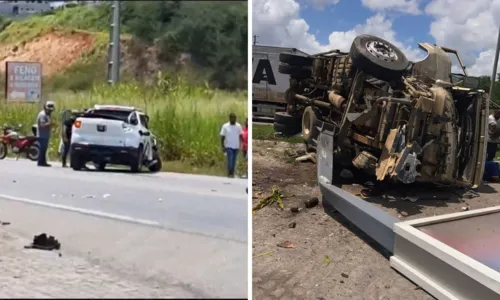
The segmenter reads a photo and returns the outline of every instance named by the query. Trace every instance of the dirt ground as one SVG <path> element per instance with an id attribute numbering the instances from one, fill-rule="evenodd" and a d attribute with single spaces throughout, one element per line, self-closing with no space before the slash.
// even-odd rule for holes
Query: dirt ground
<path id="1" fill-rule="evenodd" d="M 303 201 L 315 197 L 321 198 L 316 182 L 316 165 L 311 163 L 297 163 L 287 157 L 287 153 L 304 149 L 303 145 L 272 141 L 253 140 L 253 206 L 257 205 L 261 199 L 271 194 L 272 186 L 277 185 L 285 196 L 294 195 L 283 200 L 285 209 L 280 211 L 276 203 L 257 211 L 253 217 L 253 298 L 261 300 L 274 299 L 307 299 L 420 300 L 433 298 L 397 272 L 390 268 L 387 253 L 365 235 L 350 224 L 338 213 L 333 213 L 322 207 L 321 201 L 316 207 L 308 209 L 304 207 Z M 464 191 L 429 191 L 428 195 L 419 194 L 420 199 L 415 202 L 404 200 L 415 196 L 415 191 L 394 189 L 380 197 L 373 197 L 366 199 L 402 220 L 412 219 L 461 211 L 466 205 L 471 209 L 500 205 L 499 184 L 489 184 L 478 189 L 477 193 Z M 363 187 L 359 185 L 346 185 L 342 187 L 359 196 Z M 276 246 L 286 241 L 292 243 L 295 248 L 284 248 Z M 301 207 L 299 213 L 292 213 L 289 207 Z"/>
<path id="2" fill-rule="evenodd" d="M 62 71 L 79 59 L 83 54 L 93 47 L 95 39 L 91 34 L 76 32 L 70 34 L 57 32 L 50 32 L 24 44 L 16 45 L 7 45 L 0 47 L 0 72 L 4 71 L 6 61 L 35 61 L 40 62 L 43 66 L 43 75 L 48 76 Z"/>
<path id="3" fill-rule="evenodd" d="M 50 76 L 57 73 L 65 71 L 68 67 L 77 62 L 84 55 L 93 51 L 98 51 L 95 34 L 82 31 L 60 31 L 54 29 L 37 37 L 32 40 L 24 41 L 14 44 L 0 45 L 0 72 L 5 72 L 5 61 L 36 61 L 41 63 L 43 67 L 43 76 Z M 123 38 L 121 41 L 121 54 L 123 62 L 122 71 L 126 71 L 135 75 L 149 76 L 156 75 L 158 71 L 165 67 L 165 63 L 162 63 L 159 59 L 158 47 L 154 46 L 148 47 L 132 40 Z M 174 66 L 183 66 L 189 63 L 189 58 L 185 58 L 186 54 L 180 54 Z M 105 66 L 103 61 L 103 71 Z"/>

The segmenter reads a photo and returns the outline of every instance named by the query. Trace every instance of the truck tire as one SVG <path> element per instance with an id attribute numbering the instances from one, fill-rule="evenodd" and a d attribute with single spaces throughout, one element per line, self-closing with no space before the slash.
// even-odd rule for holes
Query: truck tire
<path id="1" fill-rule="evenodd" d="M 316 108 L 315 110 L 312 106 L 308 106 L 304 111 L 302 117 L 302 135 L 305 141 L 310 144 L 315 144 L 317 139 L 319 135 L 319 131 L 316 126 L 317 121 L 320 117 L 320 114 Z"/>
<path id="2" fill-rule="evenodd" d="M 279 57 L 279 61 L 293 66 L 300 66 L 300 67 L 304 66 L 308 67 L 312 66 L 313 62 L 313 58 L 304 56 L 297 55 L 286 53 L 280 53 Z"/>
<path id="3" fill-rule="evenodd" d="M 379 79 L 387 81 L 393 81 L 401 78 L 409 65 L 409 62 L 403 52 L 398 48 L 392 44 L 378 37 L 369 35 L 360 35 L 355 38 L 351 46 L 350 51 L 353 67 Z"/>
<path id="4" fill-rule="evenodd" d="M 312 76 L 312 70 L 309 68 L 295 66 L 284 64 L 280 64 L 278 68 L 279 73 L 284 74 L 290 75 L 290 77 L 295 78 L 306 78 Z"/>
<path id="5" fill-rule="evenodd" d="M 286 125 L 293 125 L 300 122 L 300 120 L 298 117 L 291 115 L 286 112 L 276 112 L 274 115 L 274 119 L 276 123 L 278 123 Z"/>
<path id="6" fill-rule="evenodd" d="M 143 155 L 144 149 L 143 151 L 143 146 L 142 143 L 136 151 L 138 151 L 137 152 L 135 156 L 134 156 L 130 165 L 131 172 L 136 173 L 140 172 L 143 162 Z"/>
<path id="7" fill-rule="evenodd" d="M 280 123 L 275 122 L 273 125 L 274 127 L 274 131 L 277 132 L 281 133 L 285 136 L 292 136 L 297 134 L 301 132 L 300 126 L 296 125 L 288 125 Z"/>

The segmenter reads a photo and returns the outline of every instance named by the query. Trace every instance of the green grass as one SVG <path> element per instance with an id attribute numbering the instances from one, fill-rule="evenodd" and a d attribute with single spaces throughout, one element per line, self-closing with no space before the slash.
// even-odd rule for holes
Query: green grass
<path id="1" fill-rule="evenodd" d="M 44 13 L 40 15 L 34 15 L 25 19 L 13 21 L 9 19 L 4 19 L 0 27 L 3 29 L 0 33 L 0 43 L 7 44 L 26 43 L 44 34 L 54 30 L 63 31 L 70 31 L 77 30 L 97 32 L 105 31 L 109 29 L 109 19 L 106 15 L 105 11 L 98 9 L 83 6 L 69 9 L 61 9 Z"/>
<path id="2" fill-rule="evenodd" d="M 116 104 L 133 106 L 144 110 L 150 117 L 150 126 L 152 131 L 158 138 L 160 146 L 160 154 L 165 162 L 165 170 L 218 175 L 225 175 L 224 156 L 220 149 L 220 142 L 219 131 L 223 123 L 227 121 L 230 112 L 235 112 L 241 121 L 247 117 L 247 93 L 230 93 L 213 90 L 207 87 L 195 87 L 184 84 L 182 80 L 163 76 L 155 87 L 146 87 L 134 84 L 123 84 L 112 87 L 106 85 L 94 87 L 89 91 L 75 93 L 69 92 L 56 92 L 44 100 L 52 100 L 56 102 L 56 111 L 53 116 L 58 120 L 62 109 L 78 109 L 90 107 L 96 104 Z M 3 100 L 0 105 L 0 124 L 23 124 L 27 133 L 35 122 L 36 116 L 40 109 L 40 105 L 20 104 L 6 104 Z M 60 140 L 58 124 L 53 130 L 53 136 L 48 154 L 51 159 L 57 158 L 57 149 Z"/>
<path id="3" fill-rule="evenodd" d="M 274 128 L 273 128 L 272 124 L 268 125 L 257 124 L 253 124 L 252 131 L 252 139 L 265 140 L 279 141 L 291 143 L 304 143 L 303 137 L 297 136 L 285 137 L 275 136 Z"/>

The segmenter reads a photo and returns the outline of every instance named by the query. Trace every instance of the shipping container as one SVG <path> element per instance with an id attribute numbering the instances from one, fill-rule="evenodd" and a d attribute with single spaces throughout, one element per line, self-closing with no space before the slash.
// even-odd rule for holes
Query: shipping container
<path id="1" fill-rule="evenodd" d="M 277 47 L 271 46 L 253 45 L 252 58 L 253 71 L 252 80 L 252 96 L 253 118 L 260 118 L 258 119 L 268 118 L 273 119 L 275 111 L 284 111 L 286 108 L 286 103 L 284 95 L 286 90 L 289 86 L 289 75 L 282 74 L 278 72 L 278 67 L 280 63 L 279 58 L 279 53 L 290 53 L 298 55 L 308 56 L 309 55 L 297 49 L 293 48 Z"/>

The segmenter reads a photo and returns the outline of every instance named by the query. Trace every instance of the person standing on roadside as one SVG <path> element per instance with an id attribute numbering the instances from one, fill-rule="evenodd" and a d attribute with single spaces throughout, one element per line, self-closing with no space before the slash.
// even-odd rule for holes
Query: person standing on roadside
<path id="1" fill-rule="evenodd" d="M 47 163 L 47 158 L 46 158 L 53 122 L 52 124 L 51 115 L 55 108 L 55 104 L 51 101 L 47 101 L 44 105 L 43 110 L 38 113 L 37 120 L 37 136 L 40 147 L 40 151 L 38 159 L 38 166 L 43 167 L 50 167 L 51 165 Z"/>
<path id="2" fill-rule="evenodd" d="M 225 123 L 222 127 L 220 133 L 221 139 L 221 143 L 222 151 L 225 153 L 227 161 L 227 171 L 228 177 L 234 177 L 237 159 L 237 155 L 242 143 L 243 136 L 243 132 L 242 128 L 240 124 L 236 122 L 236 116 L 233 112 L 229 116 L 229 122 Z"/>
<path id="3" fill-rule="evenodd" d="M 487 152 L 487 156 L 486 161 L 493 161 L 494 158 L 498 149 L 498 145 L 500 142 L 500 110 L 496 110 L 493 114 L 488 117 L 488 135 Z"/>
<path id="4" fill-rule="evenodd" d="M 61 155 L 62 165 L 63 168 L 67 167 L 67 157 L 69 153 L 70 149 L 70 145 L 73 125 L 76 119 L 76 111 L 72 110 L 70 115 L 68 119 L 64 121 L 63 126 L 61 133 L 61 139 L 63 143 L 63 147 Z"/>
<path id="5" fill-rule="evenodd" d="M 248 118 L 246 118 L 245 121 L 242 133 L 242 144 L 241 148 L 243 156 L 245 160 L 245 178 L 247 178 L 248 174 L 248 164 L 247 166 L 248 158 Z"/>

